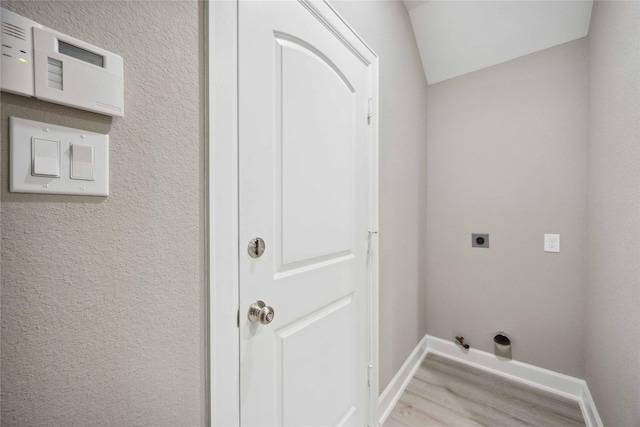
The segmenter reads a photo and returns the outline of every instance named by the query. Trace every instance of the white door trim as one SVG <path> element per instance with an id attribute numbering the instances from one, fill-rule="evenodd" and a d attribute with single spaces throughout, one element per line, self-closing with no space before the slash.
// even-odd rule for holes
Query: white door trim
<path id="1" fill-rule="evenodd" d="M 240 401 L 239 396 L 239 330 L 237 326 L 238 304 L 238 258 L 239 254 L 238 233 L 238 134 L 237 1 L 208 0 L 206 11 L 207 115 L 208 143 L 208 215 L 207 240 L 208 248 L 207 271 L 209 279 L 208 354 L 209 422 L 211 426 L 239 426 Z M 377 426 L 378 412 L 378 234 L 373 234 L 371 241 L 369 322 L 371 378 L 370 413 L 370 426 Z M 374 100 L 372 104 L 370 132 L 371 166 L 371 184 L 370 231 L 378 231 L 378 123 L 377 119 L 378 81 L 378 60 L 377 55 L 352 31 L 342 36 L 362 45 L 370 63 L 373 82 L 370 97 Z M 329 24 L 334 28 L 347 24 L 325 0 L 324 5 L 336 13 Z"/>
<path id="2" fill-rule="evenodd" d="M 208 262 L 210 282 L 209 295 L 209 352 L 210 422 L 212 426 L 239 426 L 239 335 L 236 321 L 238 305 L 238 188 L 237 87 L 237 1 L 208 1 L 207 35 L 208 39 L 208 95 L 207 105 L 209 137 L 209 210 L 209 257 Z"/>

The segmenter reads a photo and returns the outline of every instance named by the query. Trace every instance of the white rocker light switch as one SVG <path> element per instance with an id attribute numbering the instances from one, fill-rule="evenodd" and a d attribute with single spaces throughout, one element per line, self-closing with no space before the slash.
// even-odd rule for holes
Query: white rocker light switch
<path id="1" fill-rule="evenodd" d="M 71 144 L 71 172 L 70 179 L 94 181 L 94 148 L 92 145 L 78 144 Z"/>
<path id="2" fill-rule="evenodd" d="M 32 176 L 50 177 L 59 178 L 60 176 L 60 150 L 59 141 L 36 138 L 32 138 Z"/>

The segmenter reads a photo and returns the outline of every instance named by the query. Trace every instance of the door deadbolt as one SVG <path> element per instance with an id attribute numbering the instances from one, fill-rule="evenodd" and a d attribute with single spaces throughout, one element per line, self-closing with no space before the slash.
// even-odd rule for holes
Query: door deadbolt
<path id="1" fill-rule="evenodd" d="M 257 258 L 263 255 L 263 254 L 265 250 L 265 243 L 263 239 L 259 237 L 252 239 L 249 243 L 248 247 L 248 251 L 249 255 L 253 258 Z"/>
<path id="2" fill-rule="evenodd" d="M 271 323 L 275 315 L 275 312 L 273 308 L 269 306 L 266 306 L 264 302 L 260 300 L 258 300 L 251 305 L 248 313 L 248 317 L 250 321 L 254 323 L 258 322 L 264 325 Z"/>

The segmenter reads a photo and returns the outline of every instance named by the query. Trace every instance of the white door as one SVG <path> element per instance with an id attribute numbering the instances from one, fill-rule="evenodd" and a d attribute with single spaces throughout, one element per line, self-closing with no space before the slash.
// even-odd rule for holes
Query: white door
<path id="1" fill-rule="evenodd" d="M 373 69 L 361 52 L 365 46 L 351 43 L 358 40 L 326 3 L 301 1 L 239 1 L 239 154 L 240 398 L 242 426 L 305 426 L 368 425 L 369 407 L 368 369 L 369 345 L 368 233 L 371 217 L 371 146 L 367 104 L 373 92 Z M 251 322 L 247 314 L 252 303 L 261 300 L 276 311 L 271 323 Z M 248 249 L 249 241 L 260 236 L 267 246 L 261 257 L 251 258 Z"/>

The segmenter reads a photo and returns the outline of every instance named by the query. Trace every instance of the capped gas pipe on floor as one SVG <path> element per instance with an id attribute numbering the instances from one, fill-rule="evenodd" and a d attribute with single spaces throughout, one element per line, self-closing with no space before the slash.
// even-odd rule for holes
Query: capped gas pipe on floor
<path id="1" fill-rule="evenodd" d="M 455 338 L 456 342 L 460 345 L 465 349 L 469 349 L 470 347 L 469 345 L 464 343 L 464 337 L 460 336 L 455 336 Z"/>

